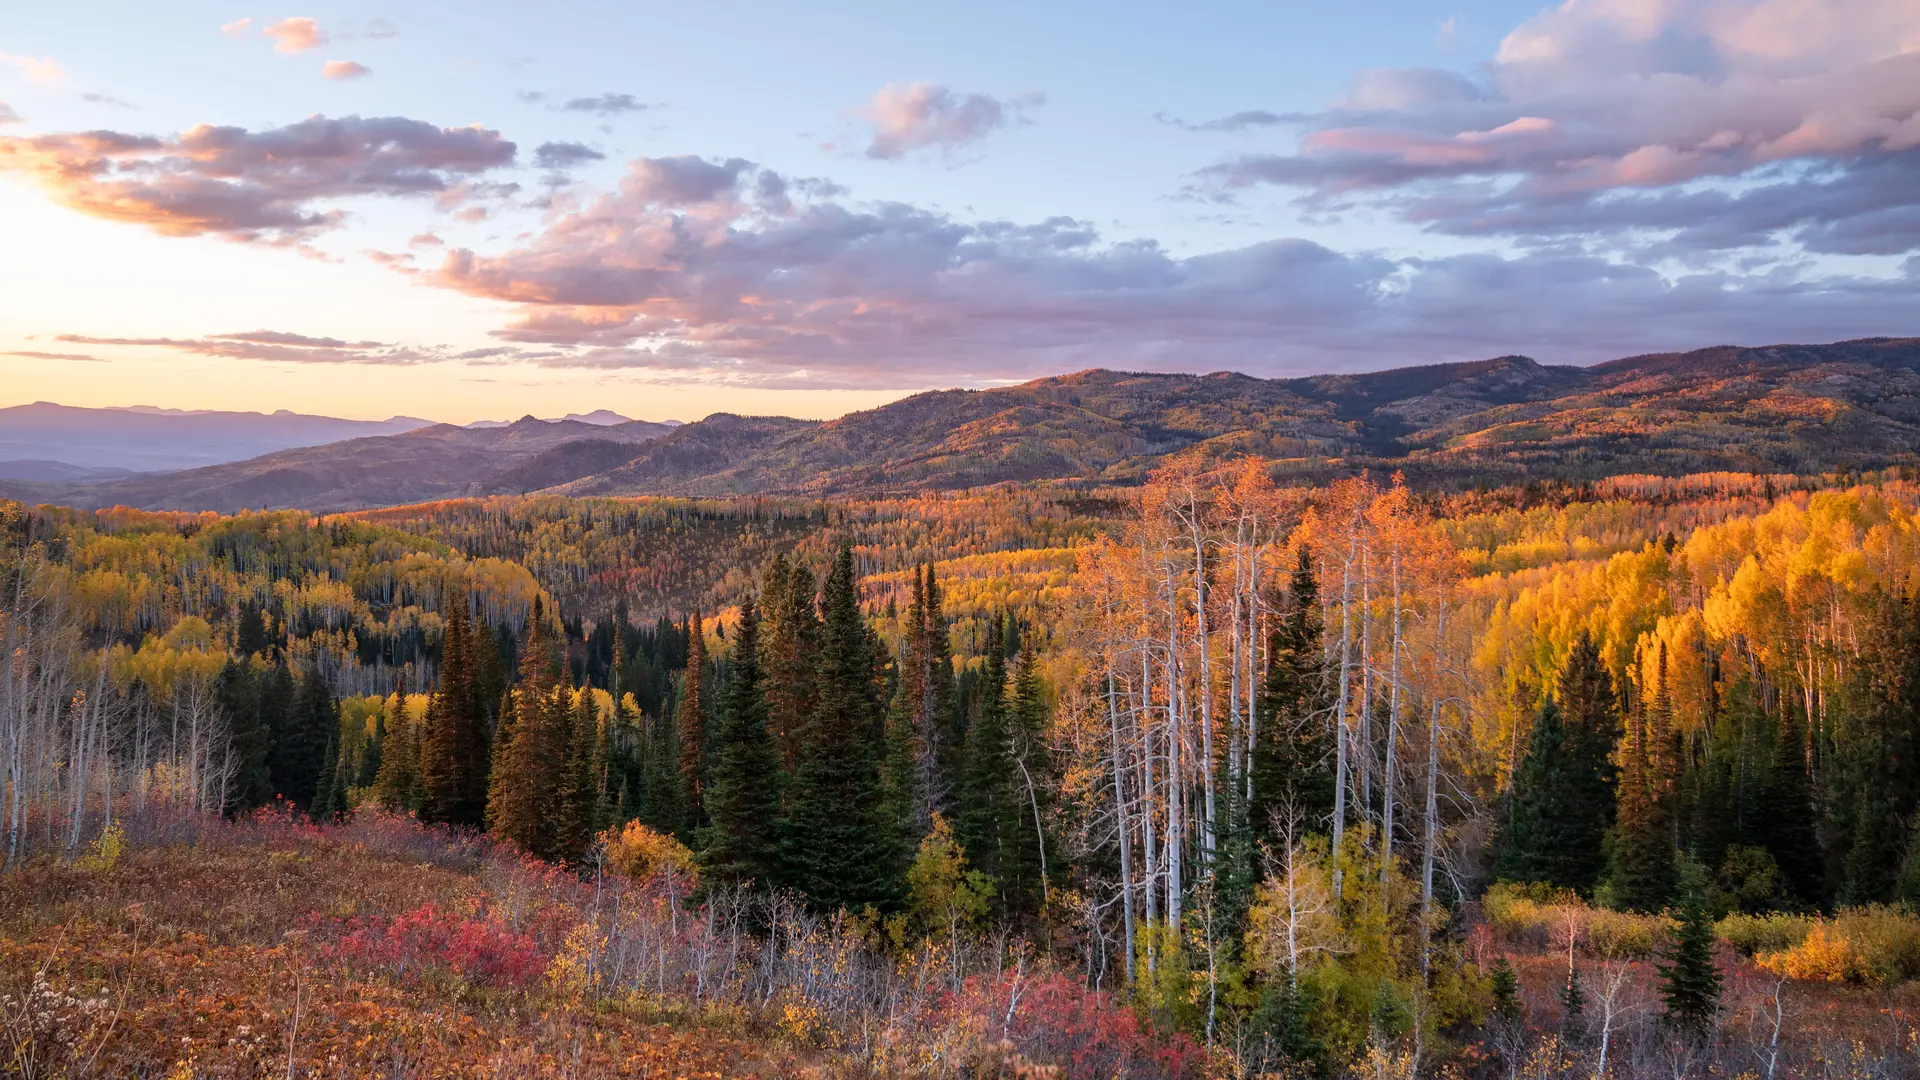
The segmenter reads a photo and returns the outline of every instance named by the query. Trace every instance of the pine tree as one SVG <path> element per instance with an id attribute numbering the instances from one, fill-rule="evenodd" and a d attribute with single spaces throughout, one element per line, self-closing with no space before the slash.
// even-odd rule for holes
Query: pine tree
<path id="1" fill-rule="evenodd" d="M 871 905 L 886 909 L 899 904 L 904 868 L 899 865 L 895 840 L 887 826 L 875 736 L 881 709 L 875 694 L 871 638 L 860 611 L 851 549 L 843 544 L 825 585 L 820 646 L 817 657 L 818 695 L 813 715 L 803 730 L 791 804 L 790 862 L 795 882 L 817 909 Z"/>
<path id="2" fill-rule="evenodd" d="M 342 810 L 343 793 L 337 785 L 341 774 L 337 736 L 327 740 L 316 785 L 316 792 L 309 809 L 310 816 L 314 821 L 323 822 L 337 820 Z"/>
<path id="3" fill-rule="evenodd" d="M 1605 867 L 1603 842 L 1615 813 L 1615 768 L 1609 758 L 1620 726 L 1611 682 L 1591 637 L 1583 633 L 1577 640 L 1560 677 L 1557 700 L 1542 703 L 1530 734 L 1527 752 L 1513 778 L 1511 824 L 1500 859 L 1500 876 L 1509 881 L 1537 881 L 1585 891 L 1595 887 Z"/>
<path id="4" fill-rule="evenodd" d="M 1045 826 L 1051 815 L 1052 765 L 1046 740 L 1047 708 L 1034 651 L 1029 644 L 1018 653 L 1011 679 L 1012 691 L 1007 710 L 1012 762 L 1013 794 L 1010 819 L 1002 834 L 1001 883 L 1002 897 L 1010 913 L 1031 915 L 1039 912 L 1049 889 L 1049 843 Z"/>
<path id="5" fill-rule="evenodd" d="M 1672 807 L 1674 768 L 1664 691 L 1664 661 L 1660 666 L 1659 690 L 1637 710 L 1620 745 L 1616 824 L 1608 837 L 1606 886 L 1609 904 L 1628 911 L 1656 912 L 1664 908 L 1672 895 L 1676 863 L 1675 826 Z"/>
<path id="6" fill-rule="evenodd" d="M 269 767 L 274 790 L 290 803 L 302 809 L 310 808 L 319 792 L 318 785 L 325 762 L 326 748 L 330 739 L 337 739 L 339 727 L 337 709 L 330 690 L 317 668 L 309 668 L 304 674 L 283 717 L 269 753 Z"/>
<path id="7" fill-rule="evenodd" d="M 1807 740 L 1805 726 L 1796 705 L 1783 703 L 1767 779 L 1760 802 L 1758 839 L 1775 860 L 1789 895 L 1803 907 L 1822 907 L 1826 898 L 1824 860 L 1816 830 L 1816 812 L 1807 765 Z"/>
<path id="8" fill-rule="evenodd" d="M 703 624 L 699 613 L 695 612 L 688 621 L 688 657 L 674 722 L 679 740 L 679 757 L 680 807 L 682 818 L 678 832 L 690 841 L 706 819 L 703 795 L 706 767 L 707 712 L 703 698 L 703 680 L 706 661 Z"/>
<path id="9" fill-rule="evenodd" d="M 583 859 L 600 831 L 605 828 L 604 800 L 599 763 L 602 751 L 601 730 L 590 690 L 581 689 L 573 694 L 572 707 L 566 712 L 566 729 L 562 736 L 567 744 L 566 759 L 557 775 L 555 836 L 552 859 L 575 864 Z"/>
<path id="10" fill-rule="evenodd" d="M 985 670 L 975 703 L 975 714 L 968 727 L 963 748 L 957 828 L 957 836 L 970 866 L 997 880 L 1005 873 L 1003 850 L 1009 834 L 1020 826 L 1012 743 L 1007 714 L 1007 675 L 1000 633 L 989 634 Z"/>
<path id="11" fill-rule="evenodd" d="M 495 758 L 488 819 L 493 834 L 536 856 L 547 859 L 561 858 L 561 795 L 571 760 L 572 703 L 566 688 L 536 676 L 524 682 L 513 697 L 514 711 L 510 737 Z"/>
<path id="12" fill-rule="evenodd" d="M 778 752 L 767 726 L 767 712 L 760 660 L 759 612 L 751 597 L 742 602 L 739 622 L 733 640 L 732 675 L 725 692 L 723 717 L 717 735 L 706 805 L 711 821 L 700 858 L 705 875 L 714 881 L 751 882 L 762 888 L 778 887 L 783 881 L 781 864 L 781 774 Z"/>
<path id="13" fill-rule="evenodd" d="M 1719 1007 L 1721 976 L 1713 958 L 1716 938 L 1712 919 L 1706 907 L 1703 885 L 1697 871 L 1685 875 L 1681 883 L 1677 927 L 1663 956 L 1665 962 L 1657 965 L 1667 1021 L 1677 1029 L 1695 1036 L 1703 1036 L 1711 1030 Z"/>
<path id="14" fill-rule="evenodd" d="M 403 675 L 396 683 L 396 689 L 385 705 L 385 729 L 380 766 L 372 785 L 374 801 L 383 808 L 398 813 L 416 813 L 424 799 L 424 785 L 419 772 L 419 726 L 409 713 L 405 680 Z"/>
<path id="15" fill-rule="evenodd" d="M 485 706 L 479 698 L 473 668 L 473 652 L 485 642 L 470 632 L 466 612 L 468 601 L 460 596 L 451 604 L 443 649 L 439 685 L 428 706 L 419 748 L 419 770 L 428 796 L 422 810 L 424 819 L 464 827 L 478 827 L 484 824 L 490 763 Z"/>
<path id="16" fill-rule="evenodd" d="M 1276 845 L 1276 824 L 1291 805 L 1310 823 L 1330 822 L 1334 804 L 1333 733 L 1326 711 L 1326 685 L 1318 588 L 1308 551 L 1301 547 L 1285 598 L 1273 606 L 1279 615 L 1268 636 L 1267 666 L 1260 692 L 1256 735 L 1250 765 L 1250 799 L 1246 812 L 1255 845 Z"/>
<path id="17" fill-rule="evenodd" d="M 223 668 L 216 683 L 216 699 L 222 712 L 230 720 L 235 771 L 228 789 L 227 804 L 223 809 L 229 815 L 239 815 L 271 802 L 274 793 L 268 764 L 275 713 L 283 707 L 284 697 L 274 700 L 276 668 L 256 673 L 247 661 L 231 660 Z"/>
<path id="18" fill-rule="evenodd" d="M 1568 970 L 1568 979 L 1559 996 L 1562 1014 L 1561 1035 L 1563 1039 L 1570 1042 L 1577 1041 L 1582 1034 L 1586 999 L 1578 968 L 1571 965 Z"/>
<path id="19" fill-rule="evenodd" d="M 800 756 L 801 734 L 814 712 L 819 684 L 813 662 L 818 653 L 821 629 L 815 609 L 815 583 L 812 574 L 803 567 L 790 567 L 782 555 L 770 562 L 764 578 L 763 674 L 765 679 L 769 729 L 780 752 L 783 767 L 790 776 L 797 770 Z"/>
<path id="20" fill-rule="evenodd" d="M 1524 1021 L 1524 1009 L 1518 995 L 1519 985 L 1517 974 L 1505 956 L 1496 959 L 1492 968 L 1490 986 L 1493 998 L 1493 1008 L 1495 1016 L 1506 1024 L 1517 1027 Z"/>

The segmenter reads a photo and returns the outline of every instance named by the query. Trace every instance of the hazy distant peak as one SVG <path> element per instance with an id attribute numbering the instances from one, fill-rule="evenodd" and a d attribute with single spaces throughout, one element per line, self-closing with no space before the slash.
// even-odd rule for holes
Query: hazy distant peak
<path id="1" fill-rule="evenodd" d="M 600 426 L 609 426 L 632 422 L 631 418 L 603 408 L 586 414 L 570 413 L 565 416 L 564 420 L 575 421 Z"/>

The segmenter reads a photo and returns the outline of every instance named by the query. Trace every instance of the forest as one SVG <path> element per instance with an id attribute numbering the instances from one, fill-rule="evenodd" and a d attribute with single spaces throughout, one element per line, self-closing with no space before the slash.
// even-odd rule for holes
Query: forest
<path id="1" fill-rule="evenodd" d="M 0 1011 L 15 1072 L 28 1076 L 635 1075 L 1372 1077 L 1898 1077 L 1920 1068 L 1920 485 L 1899 473 L 1654 475 L 1433 491 L 1385 474 L 1288 487 L 1272 461 L 1175 455 L 1137 486 L 1070 490 L 1028 485 L 895 499 L 486 497 L 342 514 L 88 511 L 0 502 L 4 863 L 0 879 Z M 186 956 L 202 995 L 189 1007 L 143 970 Z M 198 915 L 179 896 L 234 890 Z"/>

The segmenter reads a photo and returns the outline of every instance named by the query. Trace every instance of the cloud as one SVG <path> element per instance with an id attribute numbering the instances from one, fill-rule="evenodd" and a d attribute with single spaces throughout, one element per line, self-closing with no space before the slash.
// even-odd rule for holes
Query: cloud
<path id="1" fill-rule="evenodd" d="M 1193 123 L 1163 114 L 1155 114 L 1155 120 L 1191 131 L 1202 132 L 1229 132 L 1261 127 L 1279 126 L 1304 122 L 1308 118 L 1303 114 L 1278 114 L 1264 110 L 1244 110 L 1212 121 Z"/>
<path id="2" fill-rule="evenodd" d="M 80 95 L 82 100 L 91 103 L 127 108 L 135 108 L 131 103 L 103 93 L 86 92 Z"/>
<path id="3" fill-rule="evenodd" d="M 63 352 L 51 352 L 27 350 L 8 350 L 4 355 L 35 359 L 101 363 L 108 362 L 101 358 L 86 354 Z"/>
<path id="4" fill-rule="evenodd" d="M 515 144 L 482 127 L 443 128 L 410 118 L 313 117 L 284 127 L 259 130 L 201 125 L 176 136 L 135 135 L 105 130 L 30 137 L 0 137 L 0 172 L 21 173 L 39 182 L 56 200 L 91 216 L 139 224 L 171 236 L 212 235 L 242 241 L 296 242 L 341 224 L 346 213 L 330 202 L 358 196 L 474 196 L 486 191 L 459 186 L 479 174 L 514 162 Z"/>
<path id="5" fill-rule="evenodd" d="M 451 351 L 443 348 L 410 346 L 370 341 L 350 342 L 332 337 L 317 337 L 285 332 L 260 330 L 184 339 L 166 338 L 100 337 L 72 334 L 56 335 L 56 340 L 76 344 L 160 348 L 220 358 L 313 364 L 352 364 L 386 366 L 402 366 L 444 362 L 455 358 Z"/>
<path id="6" fill-rule="evenodd" d="M 307 51 L 327 42 L 328 38 L 315 19 L 307 17 L 290 17 L 262 28 L 262 35 L 276 40 L 275 51 L 293 54 Z"/>
<path id="7" fill-rule="evenodd" d="M 584 112 L 603 116 L 647 110 L 652 107 L 630 94 L 620 93 L 607 93 L 596 96 L 573 98 L 558 106 L 559 111 Z M 523 100 L 538 101 L 545 95 L 522 93 Z"/>
<path id="8" fill-rule="evenodd" d="M 534 160 L 537 167 L 545 169 L 562 170 L 591 161 L 604 160 L 606 155 L 581 143 L 564 142 L 546 142 L 535 149 Z"/>
<path id="9" fill-rule="evenodd" d="M 55 83 L 68 80 L 70 76 L 51 58 L 37 58 L 28 56 L 0 53 L 0 62 L 15 67 L 30 81 L 38 83 Z"/>
<path id="10" fill-rule="evenodd" d="M 1738 4 L 1715 0 L 1590 0 L 1551 8 L 1510 32 L 1480 80 L 1423 68 L 1362 72 L 1348 96 L 1314 119 L 1293 153 L 1243 155 L 1198 173 L 1195 190 L 1228 194 L 1268 184 L 1291 189 L 1320 209 L 1369 203 L 1437 234 L 1510 237 L 1527 244 L 1583 243 L 1623 251 L 1726 251 L 1757 245 L 1790 260 L 1796 249 L 1826 254 L 1914 244 L 1915 231 L 1895 192 L 1920 188 L 1920 10 L 1909 0 L 1759 0 Z"/>
<path id="11" fill-rule="evenodd" d="M 0 102 L 0 124 L 11 124 L 23 122 L 23 118 L 4 102 Z"/>
<path id="12" fill-rule="evenodd" d="M 972 144 L 1011 123 L 1020 122 L 1026 112 L 1044 103 L 1044 95 L 1031 94 L 1003 100 L 976 93 L 960 94 L 944 86 L 928 83 L 891 84 L 876 92 L 871 101 L 853 112 L 871 125 L 872 135 L 864 154 L 871 159 L 892 160 L 918 150 L 934 148 L 950 151 Z"/>
<path id="13" fill-rule="evenodd" d="M 331 80 L 351 80 L 361 78 L 370 74 L 372 70 L 357 62 L 351 61 L 333 60 L 326 63 L 322 69 L 322 77 Z"/>
<path id="14" fill-rule="evenodd" d="M 617 368 L 776 386 L 910 387 L 1024 378 L 1089 366 L 1283 374 L 1526 352 L 1556 362 L 1590 361 L 1639 352 L 1734 341 L 1819 340 L 1911 331 L 1920 274 L 1894 279 L 1715 271 L 1664 275 L 1647 267 L 1574 252 L 1405 258 L 1335 251 L 1302 239 L 1280 239 L 1207 254 L 1178 256 L 1150 241 L 1109 242 L 1087 223 L 1060 217 L 1036 223 L 968 222 L 902 203 L 850 206 L 740 159 L 669 158 L 636 160 L 620 187 L 554 216 L 542 233 L 497 254 L 451 249 L 436 269 L 413 271 L 416 280 L 515 305 L 516 315 L 496 336 L 551 351 L 517 357 L 547 367 Z"/>
<path id="15" fill-rule="evenodd" d="M 368 22 L 366 30 L 361 36 L 371 40 L 389 40 L 399 38 L 398 28 L 390 21 L 380 18 L 374 18 Z"/>
<path id="16" fill-rule="evenodd" d="M 222 25 L 220 29 L 223 34 L 237 39 L 243 37 L 251 24 L 251 18 L 244 17 Z"/>

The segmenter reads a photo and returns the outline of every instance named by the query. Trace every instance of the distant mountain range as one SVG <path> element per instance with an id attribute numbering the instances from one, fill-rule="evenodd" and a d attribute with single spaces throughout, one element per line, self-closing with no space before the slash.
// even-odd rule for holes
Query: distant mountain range
<path id="1" fill-rule="evenodd" d="M 76 505 L 218 510 L 289 505 L 327 512 L 450 497 L 542 491 L 577 495 L 878 494 L 952 489 L 1006 482 L 1054 481 L 1092 485 L 1135 483 L 1168 454 L 1192 450 L 1220 459 L 1247 452 L 1277 460 L 1280 471 L 1308 481 L 1367 468 L 1404 471 L 1417 482 L 1458 485 L 1542 477 L 1585 479 L 1631 472 L 1671 474 L 1714 470 L 1798 472 L 1920 463 L 1920 337 L 1756 348 L 1726 347 L 1628 358 L 1590 367 L 1545 366 L 1521 356 L 1357 374 L 1266 380 L 1228 373 L 1199 376 L 1090 370 L 987 391 L 933 391 L 827 422 L 718 414 L 682 426 L 591 415 L 553 422 L 525 418 L 503 427 L 432 427 L 271 453 L 253 459 L 155 476 L 0 481 L 0 495 Z M 0 409 L 0 447 L 13 436 Z"/>
<path id="2" fill-rule="evenodd" d="M 280 411 L 273 413 L 166 410 L 146 406 L 100 409 L 81 408 L 40 402 L 0 409 L 0 462 L 10 466 L 0 477 L 20 472 L 19 461 L 50 462 L 86 469 L 113 469 L 138 472 L 184 469 L 249 458 L 293 447 L 312 446 L 365 436 L 392 435 L 428 426 L 431 421 L 399 415 L 384 421 L 358 421 Z M 38 475 L 14 478 L 39 479 Z"/>

